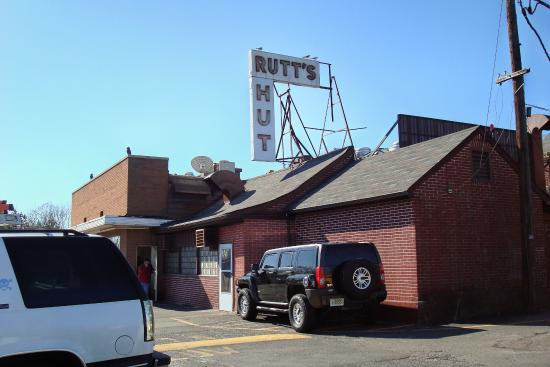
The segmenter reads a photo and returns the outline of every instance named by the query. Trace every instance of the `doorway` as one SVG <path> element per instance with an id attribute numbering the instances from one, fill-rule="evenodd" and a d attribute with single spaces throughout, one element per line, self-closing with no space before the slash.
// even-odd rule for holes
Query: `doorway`
<path id="1" fill-rule="evenodd" d="M 232 244 L 219 244 L 219 270 L 220 268 L 219 277 L 219 310 L 232 311 L 233 301 L 233 287 L 232 264 Z"/>
<path id="2" fill-rule="evenodd" d="M 157 301 L 157 283 L 158 265 L 157 250 L 156 246 L 137 246 L 136 257 L 136 269 L 143 263 L 145 259 L 149 259 L 152 266 L 155 271 L 151 276 L 149 296 L 153 301 Z"/>

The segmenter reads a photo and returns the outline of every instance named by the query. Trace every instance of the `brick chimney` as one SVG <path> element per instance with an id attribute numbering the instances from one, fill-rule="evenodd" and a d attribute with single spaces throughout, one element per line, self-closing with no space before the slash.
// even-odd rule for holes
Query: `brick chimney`
<path id="1" fill-rule="evenodd" d="M 537 114 L 528 117 L 527 121 L 530 138 L 530 146 L 532 174 L 536 184 L 541 189 L 545 190 L 547 185 L 549 185 L 545 172 L 546 168 L 545 166 L 546 160 L 544 156 L 542 137 L 542 130 L 550 130 L 550 116 Z"/>

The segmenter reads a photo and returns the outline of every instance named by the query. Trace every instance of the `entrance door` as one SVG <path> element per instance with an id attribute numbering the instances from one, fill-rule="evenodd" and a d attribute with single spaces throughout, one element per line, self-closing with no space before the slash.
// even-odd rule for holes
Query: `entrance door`
<path id="1" fill-rule="evenodd" d="M 158 267 L 157 250 L 156 246 L 137 246 L 137 250 L 136 269 L 140 265 L 147 259 L 149 259 L 152 267 L 154 268 L 155 272 L 151 275 L 149 296 L 152 300 L 157 301 L 157 277 Z"/>
<path id="2" fill-rule="evenodd" d="M 220 268 L 219 277 L 219 310 L 232 311 L 233 301 L 233 292 L 232 259 L 232 244 L 219 244 L 219 270 Z"/>

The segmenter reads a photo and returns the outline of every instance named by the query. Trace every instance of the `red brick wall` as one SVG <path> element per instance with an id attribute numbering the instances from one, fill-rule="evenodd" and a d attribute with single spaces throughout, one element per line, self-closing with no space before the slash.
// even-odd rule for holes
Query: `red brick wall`
<path id="1" fill-rule="evenodd" d="M 545 251 L 546 262 L 547 276 L 547 288 L 550 288 L 550 212 L 545 212 L 544 215 L 545 231 L 544 235 Z"/>
<path id="2" fill-rule="evenodd" d="M 158 273 L 159 278 L 158 283 L 160 294 L 160 300 L 170 303 L 184 305 L 201 308 L 218 308 L 219 276 L 192 275 L 170 274 L 164 274 L 163 259 L 168 246 L 180 247 L 181 246 L 195 246 L 195 234 L 194 230 L 179 232 L 165 236 L 159 236 L 157 243 L 159 246 L 159 257 L 160 259 Z"/>
<path id="3" fill-rule="evenodd" d="M 234 280 L 248 272 L 252 263 L 258 263 L 261 257 L 266 250 L 287 245 L 288 236 L 286 220 L 251 219 L 240 223 L 218 227 L 218 244 L 224 244 L 229 243 L 233 244 L 233 260 Z M 189 305 L 195 307 L 218 308 L 219 276 L 195 276 L 163 274 L 163 270 L 159 264 L 159 282 L 164 301 L 172 303 Z M 186 231 L 174 234 L 175 245 L 190 244 L 195 245 L 194 231 Z M 234 303 L 237 297 L 234 293 Z"/>
<path id="4" fill-rule="evenodd" d="M 219 288 L 218 281 L 218 276 L 196 276 L 180 275 L 166 274 L 163 276 L 165 297 L 164 300 L 170 303 L 184 305 L 201 308 L 218 308 L 218 292 Z"/>
<path id="5" fill-rule="evenodd" d="M 158 216 L 162 217 L 167 215 L 168 189 L 168 160 L 164 158 L 129 156 L 124 159 L 77 190 L 72 195 L 71 226 L 84 222 L 85 217 L 87 221 L 101 216 L 102 211 L 103 215 L 134 216 Z"/>
<path id="6" fill-rule="evenodd" d="M 417 297 L 416 256 L 414 219 L 412 203 L 409 199 L 398 200 L 358 205 L 334 209 L 328 209 L 306 213 L 297 213 L 293 222 L 293 236 L 297 244 L 317 243 L 322 242 L 351 241 L 374 242 L 379 252 L 385 269 L 386 283 L 388 294 L 386 304 L 399 307 L 412 308 L 417 308 Z"/>
<path id="7" fill-rule="evenodd" d="M 83 222 L 86 217 L 87 221 L 99 217 L 102 210 L 105 215 L 118 215 L 123 216 L 127 214 L 128 198 L 128 159 L 126 158 L 111 168 L 82 187 L 73 192 L 72 197 L 71 225 L 75 225 Z"/>
<path id="8" fill-rule="evenodd" d="M 550 157 L 546 157 L 544 161 L 545 167 L 544 166 L 545 179 L 546 187 L 549 188 L 550 188 Z"/>
<path id="9" fill-rule="evenodd" d="M 163 158 L 143 157 L 133 156 L 129 159 L 128 190 L 128 215 L 145 216 L 158 216 L 163 217 L 167 215 L 168 192 L 169 183 L 168 180 L 168 159 Z"/>
<path id="10" fill-rule="evenodd" d="M 521 305 L 521 261 L 518 181 L 516 173 L 496 151 L 490 155 L 489 163 L 491 178 L 489 182 L 477 183 L 472 180 L 472 150 L 481 150 L 480 137 L 474 139 L 419 185 L 414 191 L 413 197 L 415 214 L 418 272 L 419 298 L 422 316 L 427 320 L 444 320 L 464 318 L 480 314 L 516 311 Z M 533 203 L 537 257 L 544 248 L 542 233 L 542 203 L 535 195 Z M 542 288 L 546 272 L 542 261 L 537 261 L 537 285 Z M 485 145 L 484 152 L 490 151 L 492 147 Z"/>

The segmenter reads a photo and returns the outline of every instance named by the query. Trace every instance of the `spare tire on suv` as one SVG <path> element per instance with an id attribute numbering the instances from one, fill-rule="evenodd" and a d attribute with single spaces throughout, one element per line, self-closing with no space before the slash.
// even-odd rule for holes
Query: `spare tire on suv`
<path id="1" fill-rule="evenodd" d="M 377 273 L 376 268 L 370 261 L 362 259 L 357 259 L 355 260 L 350 260 L 342 265 L 338 279 L 338 288 L 349 297 L 353 299 L 359 300 L 368 298 L 374 289 L 374 284 L 379 280 L 375 278 Z"/>

